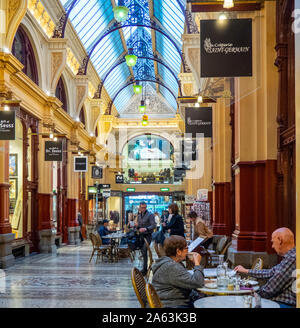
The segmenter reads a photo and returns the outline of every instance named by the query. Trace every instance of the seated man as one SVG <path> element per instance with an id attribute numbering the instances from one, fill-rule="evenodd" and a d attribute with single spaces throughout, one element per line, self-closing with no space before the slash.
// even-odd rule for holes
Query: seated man
<path id="1" fill-rule="evenodd" d="M 164 251 L 166 256 L 163 256 L 156 260 L 155 264 L 152 265 L 153 276 L 152 283 L 158 294 L 162 303 L 166 307 L 171 307 L 184 308 L 193 307 L 193 301 L 200 297 L 198 293 L 193 289 L 201 287 L 204 285 L 204 279 L 203 268 L 200 264 L 201 260 L 200 254 L 196 253 L 193 254 L 193 261 L 195 265 L 193 274 L 190 273 L 181 262 L 185 260 L 187 256 L 188 250 L 187 244 L 185 238 L 181 236 L 173 235 L 164 241 Z"/>
<path id="2" fill-rule="evenodd" d="M 102 226 L 101 224 L 98 231 L 98 232 L 102 240 L 103 245 L 107 245 L 110 244 L 110 239 L 102 238 L 102 237 L 107 235 L 115 231 L 112 231 L 108 230 L 107 225 L 108 227 L 109 221 L 105 219 L 104 218 Z"/>
<path id="3" fill-rule="evenodd" d="M 279 303 L 280 307 L 296 307 L 296 295 L 292 288 L 295 278 L 291 275 L 296 268 L 296 254 L 294 236 L 293 232 L 287 228 L 280 228 L 273 232 L 272 237 L 272 246 L 278 255 L 283 257 L 282 261 L 271 269 L 257 270 L 248 270 L 241 266 L 237 266 L 234 270 L 238 272 L 247 274 L 252 277 L 259 278 L 268 279 L 267 283 L 261 287 L 258 293 L 262 298 L 270 299 Z"/>

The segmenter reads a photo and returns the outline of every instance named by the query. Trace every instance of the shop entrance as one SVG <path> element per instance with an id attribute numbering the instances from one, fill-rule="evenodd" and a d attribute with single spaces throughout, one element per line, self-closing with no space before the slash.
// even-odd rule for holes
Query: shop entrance
<path id="1" fill-rule="evenodd" d="M 153 213 L 158 212 L 160 216 L 163 211 L 168 209 L 168 205 L 173 202 L 173 197 L 172 193 L 125 193 L 123 197 L 123 220 L 126 225 L 128 221 L 128 217 L 129 213 L 138 214 L 138 209 L 140 202 L 146 202 L 148 210 Z"/>

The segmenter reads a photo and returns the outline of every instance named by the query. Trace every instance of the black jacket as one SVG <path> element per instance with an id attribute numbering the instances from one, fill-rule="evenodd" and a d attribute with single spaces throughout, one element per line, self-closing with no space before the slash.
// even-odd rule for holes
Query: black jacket
<path id="1" fill-rule="evenodd" d="M 169 230 L 170 228 L 170 236 L 173 235 L 178 235 L 184 237 L 184 224 L 182 216 L 181 216 L 178 214 L 174 214 L 171 219 L 170 221 L 164 229 L 165 230 Z"/>

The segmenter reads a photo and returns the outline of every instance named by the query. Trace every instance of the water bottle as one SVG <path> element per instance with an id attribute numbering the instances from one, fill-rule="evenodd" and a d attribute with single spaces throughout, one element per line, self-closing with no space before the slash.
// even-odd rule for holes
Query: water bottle
<path id="1" fill-rule="evenodd" d="M 259 294 L 255 293 L 254 292 L 255 304 L 255 308 L 259 308 L 263 307 L 261 305 L 261 298 Z"/>
<path id="2" fill-rule="evenodd" d="M 219 265 L 218 265 L 216 270 L 217 272 L 217 284 L 218 288 L 222 288 L 227 287 L 227 283 L 225 287 L 225 282 L 224 280 L 226 272 L 225 268 L 223 264 L 224 264 L 224 255 L 219 255 Z"/>

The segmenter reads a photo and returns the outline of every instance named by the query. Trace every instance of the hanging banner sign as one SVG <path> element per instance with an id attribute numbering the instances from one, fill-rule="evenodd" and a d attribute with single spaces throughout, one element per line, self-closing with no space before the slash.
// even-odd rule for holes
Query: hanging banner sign
<path id="1" fill-rule="evenodd" d="M 231 19 L 221 20 L 217 20 L 201 20 L 200 23 L 201 45 L 201 77 L 235 77 L 252 76 L 252 19 Z"/>
<path id="2" fill-rule="evenodd" d="M 196 138 L 198 136 L 195 134 L 203 134 L 203 137 L 212 137 L 212 108 L 210 107 L 203 107 L 199 108 L 191 107 L 187 107 L 185 110 L 185 124 L 186 128 L 185 133 L 187 133 L 192 134 L 192 138 Z M 194 155 L 196 159 L 196 143 L 194 146 L 195 153 Z"/>
<path id="3" fill-rule="evenodd" d="M 15 140 L 15 110 L 10 110 L 8 111 L 0 111 L 0 140 Z"/>
<path id="4" fill-rule="evenodd" d="M 109 189 L 104 189 L 102 192 L 103 197 L 106 198 L 111 197 L 111 190 Z"/>
<path id="5" fill-rule="evenodd" d="M 92 178 L 95 179 L 102 179 L 103 175 L 103 172 L 102 167 L 94 166 L 92 166 Z"/>
<path id="6" fill-rule="evenodd" d="M 75 156 L 74 159 L 74 172 L 87 172 L 88 170 L 88 157 L 86 156 Z"/>
<path id="7" fill-rule="evenodd" d="M 62 143 L 61 141 L 45 141 L 45 161 L 62 161 L 62 154 L 63 150 Z"/>
<path id="8" fill-rule="evenodd" d="M 208 201 L 208 189 L 198 189 L 197 194 L 197 200 L 200 201 Z"/>
<path id="9" fill-rule="evenodd" d="M 115 179 L 116 184 L 123 184 L 124 182 L 124 176 L 122 175 L 117 175 L 116 174 Z"/>

